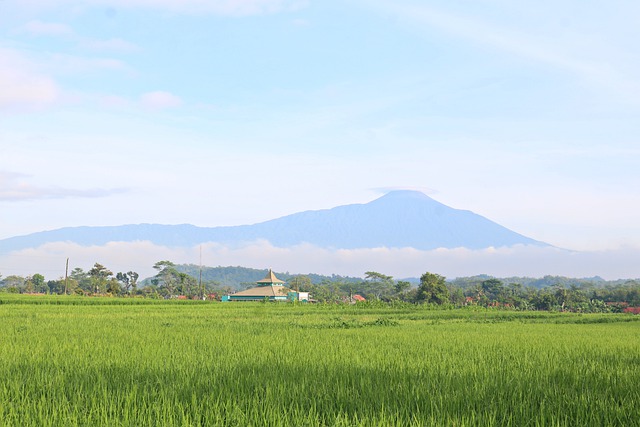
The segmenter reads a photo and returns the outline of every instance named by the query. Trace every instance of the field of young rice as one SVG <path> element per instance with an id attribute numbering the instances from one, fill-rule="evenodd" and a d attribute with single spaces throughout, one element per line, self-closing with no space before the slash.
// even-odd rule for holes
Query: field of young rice
<path id="1" fill-rule="evenodd" d="M 0 296 L 0 426 L 505 426 L 640 426 L 640 315 L 588 315 L 477 310 L 433 310 L 423 307 L 324 306 L 256 303 L 152 302 L 120 299 L 56 298 Z"/>

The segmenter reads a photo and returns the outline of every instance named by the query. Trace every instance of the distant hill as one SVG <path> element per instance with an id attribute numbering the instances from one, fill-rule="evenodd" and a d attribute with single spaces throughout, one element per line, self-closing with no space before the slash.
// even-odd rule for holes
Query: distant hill
<path id="1" fill-rule="evenodd" d="M 421 250 L 464 247 L 470 249 L 510 246 L 521 244 L 544 246 L 548 245 L 517 233 L 470 211 L 454 209 L 436 201 L 422 193 L 414 191 L 394 191 L 366 204 L 352 204 L 324 210 L 307 211 L 252 225 L 204 228 L 191 225 L 167 225 L 147 224 L 95 227 L 74 227 L 42 232 L 0 240 L 0 253 L 35 247 L 52 242 L 71 242 L 82 245 L 102 245 L 114 241 L 128 242 L 137 241 L 149 241 L 155 244 L 170 247 L 189 247 L 208 242 L 216 242 L 222 244 L 240 245 L 258 240 L 266 240 L 278 247 L 289 247 L 304 243 L 331 249 L 353 249 L 382 247 L 395 248 L 409 247 Z"/>
<path id="2" fill-rule="evenodd" d="M 487 275 L 478 275 L 469 277 L 461 277 L 451 280 L 450 283 L 456 286 L 464 289 L 476 286 L 486 280 L 495 278 L 501 281 L 506 285 L 511 284 L 519 284 L 525 287 L 540 289 L 556 286 L 567 288 L 574 286 L 580 287 L 591 286 L 595 287 L 618 286 L 628 283 L 635 283 L 635 281 L 628 279 L 606 280 L 598 276 L 587 278 L 577 278 L 547 275 L 543 277 L 504 277 L 500 278 Z"/>
<path id="3" fill-rule="evenodd" d="M 263 279 L 268 272 L 268 269 L 256 269 L 237 266 L 228 266 L 208 267 L 202 266 L 202 279 L 204 283 L 213 283 L 220 286 L 229 286 L 233 288 L 239 288 L 245 285 L 255 285 L 256 281 Z M 308 277 L 313 284 L 320 284 L 324 282 L 345 282 L 360 283 L 363 279 L 359 278 L 335 275 L 328 276 L 318 274 L 311 273 L 303 275 Z M 199 278 L 200 268 L 198 265 L 188 264 L 176 265 L 177 270 L 185 273 L 195 278 Z M 274 272 L 278 278 L 286 282 L 299 275 L 286 272 Z"/>

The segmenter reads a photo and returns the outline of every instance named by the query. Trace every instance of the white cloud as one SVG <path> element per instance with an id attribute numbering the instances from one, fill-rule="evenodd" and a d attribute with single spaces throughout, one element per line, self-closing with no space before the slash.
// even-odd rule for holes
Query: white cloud
<path id="1" fill-rule="evenodd" d="M 165 91 L 156 91 L 143 94 L 140 99 L 143 106 L 147 108 L 154 109 L 162 109 L 169 108 L 178 107 L 182 105 L 182 100 L 177 96 Z"/>
<path id="2" fill-rule="evenodd" d="M 60 23 L 48 22 L 44 22 L 37 20 L 32 20 L 25 25 L 24 30 L 28 33 L 32 35 L 39 36 L 70 36 L 74 34 L 73 30 L 68 25 Z"/>
<path id="3" fill-rule="evenodd" d="M 348 275 L 362 278 L 365 271 L 378 271 L 398 278 L 418 277 L 428 270 L 451 278 L 481 274 L 489 274 L 497 277 L 558 275 L 572 277 L 587 277 L 600 276 L 606 279 L 640 278 L 640 268 L 636 261 L 640 253 L 640 248 L 595 252 L 572 252 L 555 249 L 523 246 L 510 248 L 491 248 L 483 250 L 449 249 L 422 251 L 408 248 L 402 249 L 381 248 L 352 250 L 328 250 L 309 245 L 301 245 L 291 248 L 276 248 L 264 240 L 241 247 L 230 247 L 212 243 L 202 245 L 202 261 L 204 266 L 215 266 L 238 265 L 255 268 L 272 268 L 277 271 L 287 271 L 291 273 L 311 273 Z M 113 271 L 138 271 L 144 278 L 154 274 L 153 264 L 160 260 L 170 260 L 175 263 L 199 264 L 200 246 L 188 248 L 169 248 L 155 245 L 149 242 L 112 242 L 106 245 L 85 247 L 75 244 L 59 242 L 47 244 L 35 249 L 30 249 L 8 254 L 0 254 L 0 273 L 27 275 L 40 272 L 49 278 L 55 278 L 64 274 L 64 259 L 70 257 L 70 267 L 90 268 L 97 261 Z"/>
<path id="4" fill-rule="evenodd" d="M 21 113 L 37 111 L 50 108 L 56 105 L 73 103 L 77 103 L 96 96 L 66 90 L 59 85 L 54 77 L 111 71 L 123 72 L 129 75 L 135 75 L 135 71 L 130 68 L 126 63 L 118 59 L 103 57 L 87 57 L 56 53 L 52 53 L 35 56 L 19 50 L 0 47 L 0 112 Z M 177 97 L 163 96 L 159 94 L 149 96 L 148 104 L 167 107 L 179 104 Z M 111 100 L 101 100 L 111 104 L 115 104 L 113 96 Z"/>
<path id="5" fill-rule="evenodd" d="M 43 187 L 31 184 L 27 180 L 27 175 L 3 171 L 0 171 L 0 201 L 9 202 L 13 202 L 42 199 L 81 198 L 90 198 L 105 197 L 126 191 L 123 189 L 102 189 L 98 188 L 86 189 L 73 189 L 57 187 Z"/>
<path id="6" fill-rule="evenodd" d="M 14 50 L 0 48 L 0 110 L 31 110 L 45 107 L 55 102 L 60 97 L 60 89 L 52 78 L 39 72 L 36 66 L 23 55 Z"/>

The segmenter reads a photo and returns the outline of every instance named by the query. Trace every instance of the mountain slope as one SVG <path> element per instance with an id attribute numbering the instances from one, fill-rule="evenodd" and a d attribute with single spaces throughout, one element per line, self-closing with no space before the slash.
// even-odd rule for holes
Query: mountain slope
<path id="1" fill-rule="evenodd" d="M 307 211 L 252 225 L 206 228 L 189 225 L 168 225 L 146 224 L 105 227 L 71 227 L 0 240 L 0 251 L 4 252 L 39 246 L 51 242 L 72 242 L 82 245 L 103 245 L 111 241 L 150 241 L 156 244 L 170 247 L 191 246 L 207 242 L 237 245 L 263 239 L 278 247 L 286 247 L 307 243 L 326 248 L 343 249 L 386 247 L 394 248 L 411 247 L 422 250 L 463 247 L 473 249 L 491 247 L 512 246 L 518 244 L 547 246 L 545 244 L 514 232 L 473 212 L 451 208 L 434 200 L 420 192 L 410 191 L 394 191 L 369 203 L 347 205 L 325 210 Z"/>

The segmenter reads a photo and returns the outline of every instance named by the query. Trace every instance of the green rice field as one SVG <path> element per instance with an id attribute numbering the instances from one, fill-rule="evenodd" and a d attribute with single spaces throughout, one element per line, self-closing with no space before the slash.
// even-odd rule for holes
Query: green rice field
<path id="1" fill-rule="evenodd" d="M 625 314 L 581 314 L 470 309 L 439 310 L 423 306 L 337 306 L 260 303 L 228 303 L 68 297 L 28 297 L 0 295 L 0 426 L 629 426 L 640 425 L 640 316 Z"/>

